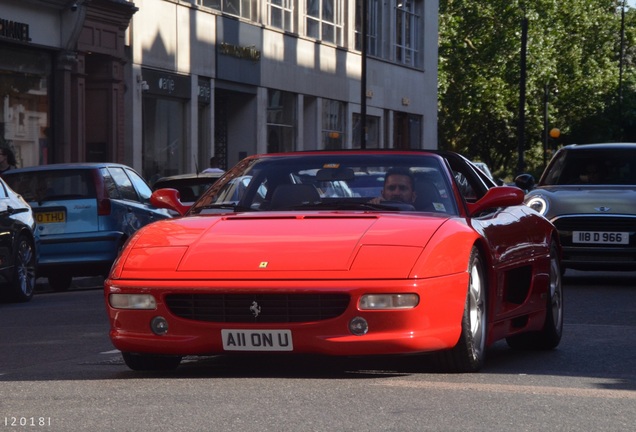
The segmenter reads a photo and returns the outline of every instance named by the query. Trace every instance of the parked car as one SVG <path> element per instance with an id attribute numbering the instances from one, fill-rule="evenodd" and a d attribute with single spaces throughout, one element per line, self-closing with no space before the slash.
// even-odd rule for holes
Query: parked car
<path id="1" fill-rule="evenodd" d="M 556 152 L 535 186 L 533 177 L 527 174 L 519 176 L 515 181 L 518 186 L 529 191 L 525 200 L 526 204 L 551 220 L 558 230 L 563 249 L 563 267 L 581 270 L 636 270 L 636 144 L 624 143 L 603 144 L 569 145 Z"/>
<path id="2" fill-rule="evenodd" d="M 25 200 L 15 192 L 0 177 L 0 299 L 4 301 L 12 301 L 25 302 L 31 300 L 34 293 L 36 281 L 38 246 L 34 233 L 35 229 L 35 219 L 31 208 Z"/>
<path id="3" fill-rule="evenodd" d="M 454 153 L 426 151 L 367 151 L 287 153 L 250 156 L 233 168 L 192 206 L 184 206 L 173 189 L 155 190 L 151 202 L 183 213 L 180 218 L 157 222 L 139 230 L 125 247 L 105 282 L 105 300 L 110 320 L 110 338 L 131 370 L 177 368 L 183 355 L 296 353 L 344 356 L 433 353 L 442 369 L 458 372 L 477 371 L 484 362 L 486 347 L 504 337 L 511 347 L 545 349 L 557 347 L 562 334 L 563 312 L 559 240 L 553 224 L 523 204 L 524 193 L 518 187 L 497 186 L 464 158 Z M 392 196 L 329 196 L 313 185 L 329 181 L 346 182 L 353 191 L 359 172 L 384 172 L 388 186 L 384 190 L 409 192 L 403 201 L 392 200 Z M 235 193 L 237 178 L 249 179 L 237 202 Z"/>
<path id="4" fill-rule="evenodd" d="M 194 202 L 213 184 L 223 175 L 223 171 L 218 172 L 200 173 L 195 173 L 176 175 L 163 177 L 157 180 L 152 186 L 153 190 L 165 188 L 172 188 L 177 189 L 180 193 L 180 198 L 182 202 L 190 204 Z"/>
<path id="5" fill-rule="evenodd" d="M 154 221 L 170 217 L 167 210 L 157 208 L 150 203 L 151 190 L 143 178 L 130 167 L 114 163 L 75 163 L 71 164 L 55 164 L 10 170 L 2 174 L 7 183 L 29 203 L 33 210 L 37 224 L 36 235 L 40 242 L 40 253 L 38 265 L 38 276 L 47 277 L 50 286 L 58 292 L 69 289 L 73 277 L 106 275 L 123 244 L 137 229 Z"/>

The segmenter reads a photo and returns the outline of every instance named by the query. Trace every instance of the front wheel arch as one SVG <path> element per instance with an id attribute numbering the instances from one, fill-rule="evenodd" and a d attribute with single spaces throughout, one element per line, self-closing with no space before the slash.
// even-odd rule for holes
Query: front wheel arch
<path id="1" fill-rule="evenodd" d="M 488 275 L 486 262 L 478 246 L 473 246 L 470 255 L 468 264 L 469 280 L 464 311 L 462 317 L 460 338 L 454 348 L 437 353 L 437 358 L 439 365 L 443 370 L 450 372 L 476 372 L 484 365 L 487 338 L 488 288 Z"/>

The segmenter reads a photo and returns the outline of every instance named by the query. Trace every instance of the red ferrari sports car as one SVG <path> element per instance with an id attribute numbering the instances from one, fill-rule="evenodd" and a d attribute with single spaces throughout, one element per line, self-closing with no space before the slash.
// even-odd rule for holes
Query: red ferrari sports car
<path id="1" fill-rule="evenodd" d="M 516 187 L 498 186 L 464 157 L 446 151 L 385 151 L 322 151 L 259 155 L 245 158 L 207 190 L 191 207 L 182 204 L 175 189 L 159 189 L 152 194 L 152 204 L 179 212 L 182 217 L 159 221 L 142 228 L 127 242 L 105 282 L 105 300 L 110 320 L 110 338 L 132 370 L 176 369 L 183 356 L 264 353 L 348 356 L 430 353 L 444 371 L 475 372 L 483 365 L 487 346 L 504 337 L 511 348 L 552 349 L 560 343 L 563 321 L 563 300 L 558 233 L 550 222 L 523 203 L 524 193 Z"/>

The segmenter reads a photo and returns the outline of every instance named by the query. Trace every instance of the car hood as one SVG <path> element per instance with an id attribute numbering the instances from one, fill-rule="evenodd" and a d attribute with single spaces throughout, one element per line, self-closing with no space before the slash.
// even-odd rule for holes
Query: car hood
<path id="1" fill-rule="evenodd" d="M 632 186 L 550 186 L 533 190 L 527 195 L 526 202 L 531 196 L 541 195 L 549 201 L 549 208 L 546 216 L 551 217 L 569 214 L 636 214 L 636 188 Z"/>
<path id="2" fill-rule="evenodd" d="M 430 238 L 448 218 L 407 215 L 369 215 L 298 214 L 290 213 L 253 214 L 207 217 L 191 217 L 161 221 L 147 226 L 136 235 L 120 260 L 121 277 L 165 278 L 176 277 L 197 277 L 201 278 L 220 277 L 236 278 L 238 272 L 241 278 L 263 277 L 266 272 L 268 278 L 299 278 L 299 272 L 320 272 L 321 277 L 330 272 L 355 274 L 359 277 L 377 277 L 406 278 Z"/>

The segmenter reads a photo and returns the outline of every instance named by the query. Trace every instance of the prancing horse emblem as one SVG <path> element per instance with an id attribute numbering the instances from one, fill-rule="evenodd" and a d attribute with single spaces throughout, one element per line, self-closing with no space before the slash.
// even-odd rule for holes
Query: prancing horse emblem
<path id="1" fill-rule="evenodd" d="M 250 310 L 252 314 L 253 314 L 256 319 L 261 312 L 261 308 L 256 301 L 253 301 L 250 307 Z"/>

